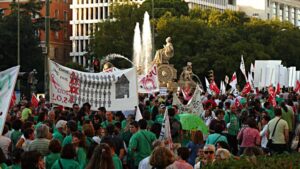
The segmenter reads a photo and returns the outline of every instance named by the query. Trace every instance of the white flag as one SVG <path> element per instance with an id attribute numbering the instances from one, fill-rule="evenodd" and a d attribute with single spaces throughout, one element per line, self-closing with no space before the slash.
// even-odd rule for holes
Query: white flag
<path id="1" fill-rule="evenodd" d="M 253 73 L 254 73 L 255 68 L 253 64 L 254 63 L 251 63 L 250 72 Z"/>
<path id="2" fill-rule="evenodd" d="M 229 78 L 226 74 L 225 79 L 226 80 L 224 80 L 227 85 L 229 82 Z"/>
<path id="3" fill-rule="evenodd" d="M 250 71 L 248 74 L 248 81 L 250 84 L 252 89 L 254 89 L 253 79 L 252 74 Z"/>
<path id="4" fill-rule="evenodd" d="M 168 147 L 170 150 L 173 146 L 172 145 L 172 139 L 170 125 L 169 117 L 168 113 L 168 109 L 166 109 L 165 112 L 163 121 L 161 130 L 159 140 L 165 141 L 166 139 L 168 142 L 167 148 Z"/>
<path id="5" fill-rule="evenodd" d="M 229 84 L 230 85 L 232 89 L 236 89 L 237 81 L 236 72 L 234 72 L 232 76 L 231 80 Z"/>
<path id="6" fill-rule="evenodd" d="M 226 90 L 225 83 L 222 81 L 221 80 L 220 86 L 221 94 L 226 94 Z"/>
<path id="7" fill-rule="evenodd" d="M 205 81 L 206 87 L 208 94 L 212 94 L 212 91 L 210 89 L 210 84 L 206 77 L 205 76 Z"/>
<path id="8" fill-rule="evenodd" d="M 242 54 L 241 58 L 240 69 L 244 76 L 246 80 L 246 83 L 248 81 L 247 78 L 245 66 L 243 56 Z"/>
<path id="9" fill-rule="evenodd" d="M 20 66 L 17 66 L 10 68 L 1 72 L 0 73 L 0 115 L 0 133 L 2 136 L 3 129 L 5 124 L 6 118 L 10 104 L 11 99 L 15 86 L 15 85 L 19 71 Z"/>
<path id="10" fill-rule="evenodd" d="M 139 121 L 139 120 L 143 119 L 141 112 L 139 108 L 139 106 L 135 106 L 137 107 L 135 115 L 135 121 Z"/>

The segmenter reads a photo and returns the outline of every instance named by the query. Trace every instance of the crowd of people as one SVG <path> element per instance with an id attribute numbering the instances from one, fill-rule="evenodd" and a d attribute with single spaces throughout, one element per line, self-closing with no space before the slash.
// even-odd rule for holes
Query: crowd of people
<path id="1" fill-rule="evenodd" d="M 199 117 L 203 120 L 209 129 L 209 134 L 203 134 L 200 130 L 194 131 L 183 130 L 180 121 L 180 112 L 177 105 L 172 105 L 172 93 L 166 96 L 154 95 L 139 95 L 139 108 L 143 118 L 135 122 L 135 112 L 125 111 L 110 112 L 106 111 L 105 107 L 101 107 L 96 111 L 92 111 L 90 103 L 85 103 L 81 107 L 75 103 L 71 108 L 49 104 L 42 96 L 37 107 L 32 106 L 25 98 L 10 108 L 0 140 L 0 169 L 8 169 L 107 169 L 189 169 L 200 169 L 217 162 L 231 159 L 238 160 L 245 156 L 257 156 L 261 155 L 270 156 L 274 154 L 300 152 L 299 145 L 296 138 L 300 135 L 299 119 L 300 107 L 300 95 L 294 92 L 282 92 L 276 99 L 277 106 L 273 106 L 268 100 L 268 93 L 261 90 L 258 94 L 251 93 L 246 96 L 236 96 L 232 94 L 224 95 L 210 95 L 206 93 L 201 93 L 204 111 L 199 113 Z M 159 139 L 166 109 L 168 110 L 172 140 Z M 178 97 L 183 103 L 187 103 L 182 93 L 178 93 Z"/>

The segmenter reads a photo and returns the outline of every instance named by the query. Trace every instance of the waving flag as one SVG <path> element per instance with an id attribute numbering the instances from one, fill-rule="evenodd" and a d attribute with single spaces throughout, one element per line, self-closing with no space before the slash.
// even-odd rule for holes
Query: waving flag
<path id="1" fill-rule="evenodd" d="M 5 124 L 6 118 L 8 111 L 15 86 L 15 85 L 19 71 L 20 66 L 16 66 L 9 69 L 0 72 L 0 135 L 2 135 L 2 132 Z"/>
<path id="2" fill-rule="evenodd" d="M 209 88 L 214 92 L 217 94 L 221 93 L 220 92 L 220 90 L 216 84 L 214 80 L 212 80 L 212 82 L 210 84 Z"/>
<path id="3" fill-rule="evenodd" d="M 39 101 L 38 100 L 35 94 L 33 92 L 31 99 L 31 105 L 35 108 L 39 107 L 38 106 Z"/>
<path id="4" fill-rule="evenodd" d="M 232 92 L 235 88 L 236 90 L 237 80 L 236 72 L 234 72 L 232 76 L 231 80 L 229 84 L 231 86 L 232 90 Z"/>
<path id="5" fill-rule="evenodd" d="M 276 94 L 280 94 L 281 86 L 280 88 L 280 83 L 278 81 L 276 89 Z"/>
<path id="6" fill-rule="evenodd" d="M 224 82 L 227 84 L 229 83 L 229 78 L 226 74 Z"/>
<path id="7" fill-rule="evenodd" d="M 205 81 L 206 87 L 208 94 L 212 94 L 212 91 L 210 90 L 210 86 L 209 82 L 205 76 Z"/>
<path id="8" fill-rule="evenodd" d="M 294 90 L 296 92 L 300 91 L 300 83 L 298 79 L 296 82 L 296 86 Z"/>
<path id="9" fill-rule="evenodd" d="M 242 91 L 243 96 L 244 95 L 250 93 L 251 89 L 251 86 L 249 82 L 247 82 L 244 87 Z"/>
<path id="10" fill-rule="evenodd" d="M 162 125 L 159 139 L 163 141 L 167 141 L 168 143 L 167 147 L 170 149 L 172 149 L 173 145 L 172 141 L 172 137 L 171 133 L 170 124 L 168 112 L 168 108 L 167 110 L 166 108 L 163 121 Z"/>
<path id="11" fill-rule="evenodd" d="M 247 78 L 245 66 L 244 60 L 242 55 L 241 58 L 240 69 L 244 76 L 246 80 L 247 81 L 248 81 Z"/>
<path id="12" fill-rule="evenodd" d="M 255 69 L 254 65 L 252 64 L 254 63 L 251 63 L 250 72 L 253 73 L 254 73 Z"/>

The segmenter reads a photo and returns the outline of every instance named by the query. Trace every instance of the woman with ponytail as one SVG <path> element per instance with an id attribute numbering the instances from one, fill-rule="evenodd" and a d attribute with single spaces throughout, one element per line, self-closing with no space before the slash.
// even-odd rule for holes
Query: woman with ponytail
<path id="1" fill-rule="evenodd" d="M 112 158 L 111 151 L 109 145 L 105 144 L 106 143 L 102 143 L 96 147 L 92 156 L 86 168 L 87 169 L 115 169 Z"/>

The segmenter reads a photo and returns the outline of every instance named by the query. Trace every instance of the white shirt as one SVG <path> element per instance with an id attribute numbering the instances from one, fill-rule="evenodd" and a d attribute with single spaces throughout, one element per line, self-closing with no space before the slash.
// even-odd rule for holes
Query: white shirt
<path id="1" fill-rule="evenodd" d="M 266 135 L 268 128 L 268 124 L 266 124 L 263 128 L 261 132 L 260 130 L 261 142 L 261 147 L 263 148 L 267 148 L 268 139 Z"/>
<path id="2" fill-rule="evenodd" d="M 8 153 L 9 151 L 8 150 L 11 143 L 12 142 L 10 138 L 4 136 L 0 136 L 0 147 L 2 150 L 6 158 L 8 158 Z"/>
<path id="3" fill-rule="evenodd" d="M 152 156 L 149 156 L 145 158 L 141 161 L 140 161 L 138 169 L 152 169 L 152 166 L 150 164 L 150 157 Z"/>

